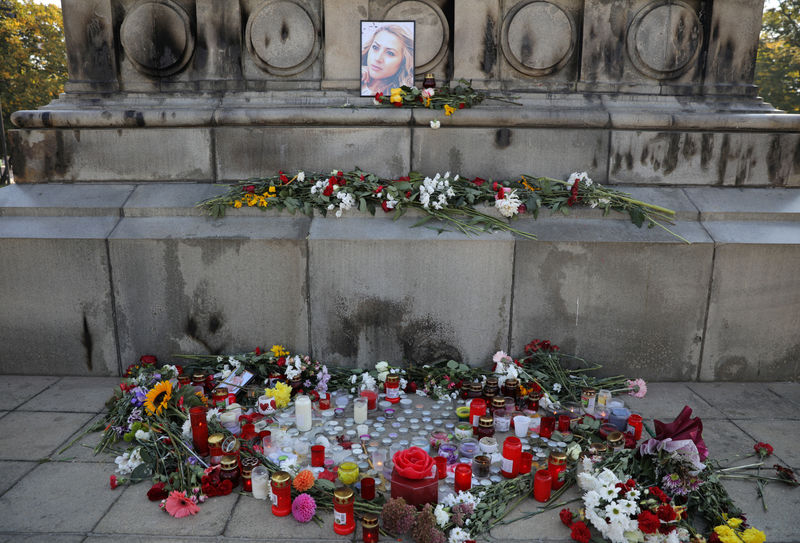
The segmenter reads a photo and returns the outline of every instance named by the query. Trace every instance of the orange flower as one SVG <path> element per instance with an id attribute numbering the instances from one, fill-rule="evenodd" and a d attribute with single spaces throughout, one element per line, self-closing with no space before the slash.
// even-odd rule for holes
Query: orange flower
<path id="1" fill-rule="evenodd" d="M 302 470 L 295 477 L 293 481 L 293 485 L 296 490 L 301 493 L 306 491 L 313 487 L 315 481 L 313 473 L 309 470 Z"/>

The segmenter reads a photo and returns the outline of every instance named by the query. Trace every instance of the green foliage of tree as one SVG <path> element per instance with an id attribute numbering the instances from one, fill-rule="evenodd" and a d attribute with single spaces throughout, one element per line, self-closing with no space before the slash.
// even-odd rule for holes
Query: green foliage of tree
<path id="1" fill-rule="evenodd" d="M 778 7 L 766 10 L 764 14 L 762 30 L 756 68 L 756 83 L 759 87 L 761 96 L 775 107 L 789 112 L 800 113 L 800 0 L 781 0 Z"/>
<path id="2" fill-rule="evenodd" d="M 61 9 L 54 5 L 35 4 L 32 0 L 0 0 L 0 97 L 2 101 L 3 119 L 6 130 L 11 129 L 10 116 L 16 110 L 32 109 L 47 104 L 61 92 L 68 75 Z"/>

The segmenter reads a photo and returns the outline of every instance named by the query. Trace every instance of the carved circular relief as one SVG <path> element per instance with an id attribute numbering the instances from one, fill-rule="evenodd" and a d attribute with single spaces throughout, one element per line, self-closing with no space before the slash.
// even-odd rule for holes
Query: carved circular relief
<path id="1" fill-rule="evenodd" d="M 449 39 L 449 26 L 446 18 L 439 6 L 428 0 L 402 0 L 389 7 L 382 19 L 389 20 L 415 20 L 415 63 L 416 75 L 420 75 L 436 66 L 446 56 Z"/>
<path id="2" fill-rule="evenodd" d="M 302 7 L 296 3 L 288 0 L 279 0 L 267 3 L 253 13 L 248 20 L 245 39 L 248 49 L 257 65 L 275 75 L 293 75 L 301 72 L 313 63 L 318 54 L 319 48 L 317 24 L 310 14 Z"/>
<path id="3" fill-rule="evenodd" d="M 560 69 L 569 61 L 575 48 L 576 34 L 576 26 L 571 16 L 557 5 L 546 1 L 533 1 L 519 4 L 509 11 L 504 20 L 501 32 L 501 47 L 506 58 L 513 67 L 526 75 L 541 76 L 550 74 Z"/>
<path id="4" fill-rule="evenodd" d="M 126 15 L 120 30 L 120 40 L 126 55 L 137 70 L 148 75 L 161 77 L 174 74 L 186 66 L 194 50 L 194 41 L 188 13 L 178 5 L 170 0 L 148 0 L 137 4 Z"/>
<path id="5" fill-rule="evenodd" d="M 637 13 L 629 28 L 627 36 L 627 48 L 629 56 L 637 69 L 646 75 L 659 79 L 675 78 L 687 71 L 697 57 L 702 43 L 701 23 L 694 9 L 680 1 L 674 0 L 668 4 L 657 2 L 649 4 Z"/>

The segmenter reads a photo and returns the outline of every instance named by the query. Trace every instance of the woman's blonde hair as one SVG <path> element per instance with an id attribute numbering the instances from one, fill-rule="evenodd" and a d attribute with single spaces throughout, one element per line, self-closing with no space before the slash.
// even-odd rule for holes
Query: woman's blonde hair
<path id="1" fill-rule="evenodd" d="M 398 87 L 402 85 L 406 85 L 413 86 L 414 68 L 414 42 L 413 38 L 405 26 L 397 24 L 387 24 L 377 28 L 370 39 L 363 47 L 361 61 L 362 66 L 366 64 L 367 60 L 367 56 L 375 38 L 382 31 L 388 32 L 396 36 L 401 41 L 403 62 L 395 75 L 395 83 L 390 87 Z M 362 76 L 362 82 L 368 86 L 372 83 L 367 69 Z"/>

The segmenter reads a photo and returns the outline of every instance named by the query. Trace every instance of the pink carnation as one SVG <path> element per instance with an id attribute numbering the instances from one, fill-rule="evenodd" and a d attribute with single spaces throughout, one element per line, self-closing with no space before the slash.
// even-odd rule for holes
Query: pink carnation
<path id="1" fill-rule="evenodd" d="M 165 502 L 165 509 L 170 515 L 176 518 L 182 518 L 188 516 L 197 514 L 199 508 L 193 500 L 189 497 L 187 497 L 184 491 L 173 490 L 169 495 Z"/>
<path id="2" fill-rule="evenodd" d="M 502 361 L 506 358 L 508 358 L 508 354 L 501 350 L 496 352 L 493 356 L 493 362 L 498 363 Z"/>
<path id="3" fill-rule="evenodd" d="M 311 521 L 315 514 L 317 506 L 313 497 L 306 493 L 300 493 L 294 500 L 292 504 L 292 514 L 297 521 L 304 523 Z"/>
<path id="4" fill-rule="evenodd" d="M 644 398 L 647 392 L 647 387 L 645 382 L 642 378 L 638 378 L 634 380 L 627 380 L 627 386 L 631 389 L 628 394 L 635 397 L 640 398 Z"/>

